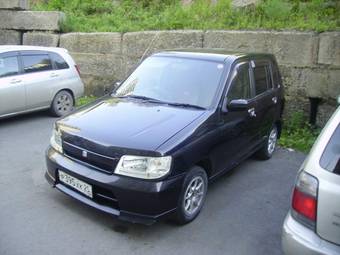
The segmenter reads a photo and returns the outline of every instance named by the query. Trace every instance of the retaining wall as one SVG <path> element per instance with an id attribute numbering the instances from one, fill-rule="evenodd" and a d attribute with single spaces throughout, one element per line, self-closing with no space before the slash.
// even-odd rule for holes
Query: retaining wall
<path id="1" fill-rule="evenodd" d="M 324 124 L 336 107 L 336 100 L 340 93 L 340 32 L 328 32 L 322 33 L 290 31 L 216 31 L 189 30 L 177 31 L 149 31 L 126 33 L 75 33 L 59 34 L 60 27 L 65 15 L 59 12 L 39 12 L 17 11 L 25 6 L 21 1 L 5 1 L 6 5 L 10 2 L 16 5 L 11 9 L 7 6 L 5 10 L 0 10 L 0 44 L 17 44 L 62 47 L 68 49 L 80 67 L 81 75 L 86 87 L 86 94 L 102 95 L 111 89 L 115 81 L 122 80 L 138 63 L 148 47 L 150 47 L 146 55 L 165 49 L 186 48 L 223 48 L 231 51 L 246 52 L 269 52 L 276 55 L 284 81 L 287 102 L 286 107 L 286 114 L 298 110 L 310 111 L 308 97 L 318 97 L 322 99 L 317 120 L 320 125 Z"/>

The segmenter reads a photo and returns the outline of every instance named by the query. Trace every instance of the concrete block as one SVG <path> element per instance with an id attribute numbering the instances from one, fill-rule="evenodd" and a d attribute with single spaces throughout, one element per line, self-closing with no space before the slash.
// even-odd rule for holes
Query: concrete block
<path id="1" fill-rule="evenodd" d="M 319 64 L 324 64 L 336 66 L 340 66 L 340 32 L 326 32 L 320 34 L 319 50 L 318 61 Z"/>
<path id="2" fill-rule="evenodd" d="M 21 43 L 21 32 L 12 30 L 0 30 L 0 45 L 20 45 Z"/>
<path id="3" fill-rule="evenodd" d="M 266 52 L 273 53 L 276 57 L 280 65 L 281 64 L 287 64 L 300 67 L 313 65 L 316 61 L 316 57 L 318 38 L 314 32 L 293 32 L 287 31 L 281 32 L 259 31 L 207 31 L 204 36 L 204 48 L 222 48 L 236 52 Z"/>
<path id="4" fill-rule="evenodd" d="M 286 31 L 281 32 L 269 32 L 267 38 L 266 43 L 268 51 L 274 54 L 280 64 L 288 64 L 294 66 L 300 67 L 311 66 L 315 64 L 317 60 L 318 40 L 318 36 L 313 32 L 304 32 Z"/>
<path id="5" fill-rule="evenodd" d="M 149 49 L 146 55 L 149 55 L 154 52 L 166 49 L 185 48 L 202 48 L 203 35 L 203 31 L 197 30 L 188 30 L 184 31 L 153 31 L 137 32 L 127 33 L 123 35 L 123 55 L 135 58 L 142 57 L 145 51 L 149 48 Z"/>
<path id="6" fill-rule="evenodd" d="M 118 81 L 118 79 L 114 76 L 102 76 L 91 74 L 81 74 L 82 81 L 84 82 L 85 91 L 84 94 L 88 96 L 102 96 L 109 93 L 114 89 L 116 81 Z"/>
<path id="7" fill-rule="evenodd" d="M 279 67 L 283 81 L 283 83 L 285 91 L 285 98 L 288 100 L 286 101 L 299 99 L 300 100 L 307 99 L 306 90 L 306 82 L 303 82 L 301 79 L 302 68 L 296 68 L 288 66 L 283 65 L 279 66 Z"/>
<path id="8" fill-rule="evenodd" d="M 221 48 L 225 49 L 229 51 L 240 52 L 266 52 L 267 48 L 266 42 L 266 38 L 270 32 L 248 31 L 207 31 L 204 35 L 204 39 L 203 48 Z"/>
<path id="9" fill-rule="evenodd" d="M 53 47 L 57 47 L 59 42 L 59 35 L 57 34 L 48 33 L 44 32 L 28 32 L 23 35 L 23 45 L 29 45 L 42 46 Z"/>
<path id="10" fill-rule="evenodd" d="M 124 76 L 125 70 L 123 67 L 123 62 L 122 57 L 118 55 L 108 54 L 102 54 L 82 53 L 78 53 L 72 52 L 70 53 L 79 67 L 81 74 L 89 74 L 99 76 L 111 76 L 121 80 Z"/>
<path id="11" fill-rule="evenodd" d="M 0 9 L 14 9 L 25 10 L 29 9 L 29 0 L 1 0 L 0 3 Z"/>
<path id="12" fill-rule="evenodd" d="M 119 33 L 69 33 L 61 35 L 60 40 L 60 46 L 67 49 L 72 52 L 91 53 L 116 54 L 121 54 L 121 45 L 122 35 Z"/>
<path id="13" fill-rule="evenodd" d="M 28 30 L 38 30 L 43 31 L 41 30 L 54 31 L 60 31 L 62 22 L 64 21 L 65 17 L 64 13 L 55 11 L 50 12 L 44 11 L 18 11 L 0 10 L 0 29 Z"/>
<path id="14" fill-rule="evenodd" d="M 283 78 L 283 83 L 285 87 L 285 95 L 288 100 L 296 98 L 301 99 L 303 98 L 308 99 L 308 97 L 316 97 L 321 98 L 325 100 L 336 100 L 340 93 L 340 69 L 332 69 L 315 67 L 311 68 L 299 68 L 288 66 L 280 66 L 281 74 Z"/>
<path id="15" fill-rule="evenodd" d="M 327 91 L 328 97 L 332 99 L 337 100 L 338 97 L 340 97 L 340 69 L 330 69 L 329 71 L 329 75 L 327 85 Z"/>

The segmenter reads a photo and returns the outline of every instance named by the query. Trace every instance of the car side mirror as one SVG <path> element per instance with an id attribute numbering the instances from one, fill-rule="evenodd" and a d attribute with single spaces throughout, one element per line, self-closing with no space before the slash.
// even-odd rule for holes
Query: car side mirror
<path id="1" fill-rule="evenodd" d="M 118 82 L 115 82 L 114 86 L 115 84 L 115 88 L 116 87 L 120 86 L 122 82 L 120 81 L 116 81 Z"/>
<path id="2" fill-rule="evenodd" d="M 231 100 L 227 105 L 227 108 L 230 110 L 240 110 L 247 109 L 249 105 L 249 104 L 248 100 L 244 99 L 233 99 L 235 100 Z"/>

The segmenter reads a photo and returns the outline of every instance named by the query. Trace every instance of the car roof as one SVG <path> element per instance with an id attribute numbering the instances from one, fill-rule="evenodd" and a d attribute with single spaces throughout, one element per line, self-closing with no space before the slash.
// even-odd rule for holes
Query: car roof
<path id="1" fill-rule="evenodd" d="M 42 51 L 46 51 L 59 52 L 59 53 L 63 52 L 67 52 L 67 50 L 63 48 L 51 47 L 33 46 L 15 45 L 0 45 L 0 53 L 3 53 L 15 51 L 25 51 L 30 50 L 35 51 L 33 50 Z"/>
<path id="2" fill-rule="evenodd" d="M 236 52 L 232 52 L 225 49 L 175 49 L 163 51 L 153 54 L 153 56 L 165 56 L 182 57 L 195 59 L 206 60 L 221 62 L 233 62 L 238 59 L 246 57 L 253 58 L 260 58 L 262 57 L 267 58 L 274 59 L 273 54 L 265 53 L 254 53 Z"/>

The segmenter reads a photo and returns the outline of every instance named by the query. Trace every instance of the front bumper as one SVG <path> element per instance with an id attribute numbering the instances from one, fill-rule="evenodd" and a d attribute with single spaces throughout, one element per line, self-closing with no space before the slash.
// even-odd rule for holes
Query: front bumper
<path id="1" fill-rule="evenodd" d="M 80 163 L 56 152 L 53 148 L 49 148 L 46 153 L 47 171 L 45 175 L 48 182 L 56 188 L 66 194 L 88 205 L 110 214 L 116 216 L 120 219 L 136 223 L 151 224 L 158 220 L 167 216 L 176 210 L 177 203 L 184 177 L 184 175 L 182 175 L 160 181 L 143 180 L 129 177 L 114 175 L 110 175 L 91 168 L 90 166 Z M 58 181 L 58 169 L 59 169 L 93 186 L 93 199 L 88 197 L 68 186 Z"/>
<path id="2" fill-rule="evenodd" d="M 282 246 L 283 250 L 286 255 L 293 255 L 297 254 L 304 255 L 336 255 L 340 254 L 340 246 L 334 244 L 326 241 L 320 238 L 315 232 L 304 226 L 298 222 L 292 217 L 290 211 L 285 219 L 283 227 L 282 238 Z"/>

